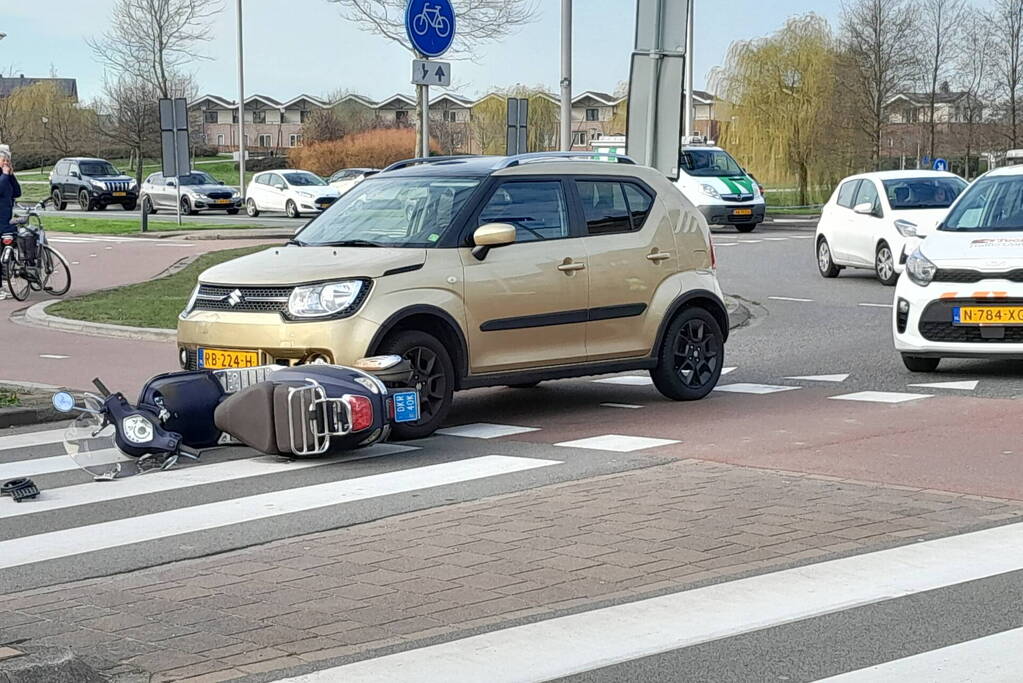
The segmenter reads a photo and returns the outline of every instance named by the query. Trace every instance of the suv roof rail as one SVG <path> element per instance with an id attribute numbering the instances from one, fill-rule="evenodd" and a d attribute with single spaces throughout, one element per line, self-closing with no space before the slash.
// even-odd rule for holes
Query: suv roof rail
<path id="1" fill-rule="evenodd" d="M 583 161 L 590 161 L 602 159 L 623 164 L 635 165 L 635 161 L 631 157 L 606 151 L 585 151 L 567 152 L 561 151 L 553 152 L 537 152 L 514 155 L 502 159 L 494 169 L 501 169 L 508 168 L 527 163 L 549 161 L 566 161 L 570 160 Z"/>
<path id="2" fill-rule="evenodd" d="M 451 161 L 478 157 L 480 155 L 473 155 L 469 154 L 467 155 L 434 156 L 422 158 L 412 158 L 396 162 L 384 168 L 382 172 L 386 172 L 405 168 L 416 165 L 446 162 Z"/>

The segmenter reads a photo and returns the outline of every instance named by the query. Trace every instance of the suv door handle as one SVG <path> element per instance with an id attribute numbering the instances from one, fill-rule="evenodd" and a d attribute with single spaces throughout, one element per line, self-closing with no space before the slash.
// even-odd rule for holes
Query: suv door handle
<path id="1" fill-rule="evenodd" d="M 656 251 L 647 255 L 646 258 L 651 261 L 656 263 L 662 261 L 672 258 L 671 254 L 667 252 L 662 252 Z"/>
<path id="2" fill-rule="evenodd" d="M 585 263 L 572 262 L 570 259 L 566 259 L 566 261 L 557 267 L 559 271 L 566 272 L 571 272 L 584 270 L 586 267 Z"/>

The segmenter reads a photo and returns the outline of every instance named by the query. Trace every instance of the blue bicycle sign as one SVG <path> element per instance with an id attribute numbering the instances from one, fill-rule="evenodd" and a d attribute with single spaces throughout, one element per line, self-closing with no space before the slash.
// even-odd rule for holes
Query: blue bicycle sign
<path id="1" fill-rule="evenodd" d="M 426 57 L 438 57 L 449 49 L 453 41 L 455 33 L 455 16 L 450 0 L 409 0 L 406 10 L 405 20 L 406 32 L 415 50 Z"/>

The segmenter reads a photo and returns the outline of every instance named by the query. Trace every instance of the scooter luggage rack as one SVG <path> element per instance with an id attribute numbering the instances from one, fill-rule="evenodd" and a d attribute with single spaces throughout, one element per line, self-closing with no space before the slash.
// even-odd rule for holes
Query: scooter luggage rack
<path id="1" fill-rule="evenodd" d="M 288 388 L 288 418 L 290 443 L 292 454 L 296 456 L 308 456 L 321 455 L 329 450 L 331 436 L 344 436 L 350 433 L 351 416 L 348 405 L 340 398 L 328 398 L 322 385 L 308 377 L 304 386 Z M 302 427 L 301 446 L 297 443 L 295 431 L 296 423 Z"/>
<path id="2" fill-rule="evenodd" d="M 278 365 L 264 365 L 247 368 L 239 368 L 219 370 L 214 371 L 213 374 L 220 383 L 226 393 L 232 394 L 269 379 L 272 373 L 285 367 Z"/>

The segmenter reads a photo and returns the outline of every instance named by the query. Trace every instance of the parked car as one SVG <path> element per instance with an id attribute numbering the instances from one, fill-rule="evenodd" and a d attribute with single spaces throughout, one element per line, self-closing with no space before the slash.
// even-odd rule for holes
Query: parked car
<path id="1" fill-rule="evenodd" d="M 370 176 L 379 173 L 379 169 L 359 168 L 341 169 L 330 176 L 326 182 L 339 191 L 342 195 Z"/>
<path id="2" fill-rule="evenodd" d="M 76 201 L 83 211 L 104 210 L 108 205 L 117 204 L 128 211 L 135 210 L 138 200 L 138 189 L 136 180 L 120 172 L 109 162 L 104 159 L 76 157 L 60 159 L 54 166 L 49 176 L 50 194 L 54 207 L 58 210 L 64 210 L 69 201 Z"/>
<path id="3" fill-rule="evenodd" d="M 421 420 L 394 427 L 399 439 L 428 436 L 444 421 L 456 389 L 501 385 L 530 386 L 545 380 L 642 369 L 649 370 L 658 389 L 672 400 L 696 400 L 708 395 L 720 377 L 729 327 L 706 219 L 666 177 L 623 156 L 614 164 L 554 152 L 505 157 L 441 158 L 401 162 L 366 180 L 298 232 L 286 248 L 277 247 L 216 266 L 202 273 L 197 287 L 178 324 L 179 355 L 184 368 L 194 368 L 207 349 L 242 354 L 258 364 L 349 363 L 367 355 L 394 354 L 411 360 L 421 401 Z"/>
<path id="4" fill-rule="evenodd" d="M 224 210 L 231 215 L 238 214 L 241 208 L 242 200 L 239 192 L 201 171 L 193 171 L 192 173 L 175 178 L 165 178 L 162 173 L 153 173 L 144 180 L 140 194 L 142 210 L 154 214 L 160 209 L 176 210 L 179 194 L 182 214 L 192 215 L 204 210 Z"/>
<path id="5" fill-rule="evenodd" d="M 691 138 L 683 145 L 680 153 L 679 178 L 676 184 L 686 196 L 703 214 L 710 225 L 733 225 L 741 233 L 750 233 L 765 219 L 766 207 L 763 191 L 758 182 L 726 151 L 700 138 Z"/>
<path id="6" fill-rule="evenodd" d="M 246 193 L 246 212 L 251 217 L 256 217 L 263 211 L 285 212 L 291 218 L 298 218 L 305 212 L 321 212 L 331 206 L 340 196 L 339 191 L 328 185 L 320 176 L 304 170 L 287 169 L 256 174 L 249 184 Z"/>
<path id="7" fill-rule="evenodd" d="M 995 169 L 975 181 L 958 199 L 944 219 L 907 259 L 905 277 L 900 278 L 895 291 L 893 330 L 895 347 L 909 370 L 915 372 L 934 372 L 943 358 L 1023 358 L 1023 165 Z"/>
<path id="8" fill-rule="evenodd" d="M 885 285 L 893 286 L 903 271 L 907 256 L 914 250 L 921 239 L 930 235 L 968 183 L 953 173 L 920 170 L 868 173 L 849 177 L 841 182 L 824 208 L 816 232 L 816 252 L 819 271 L 824 278 L 835 278 L 844 267 L 873 269 L 878 279 Z"/>

